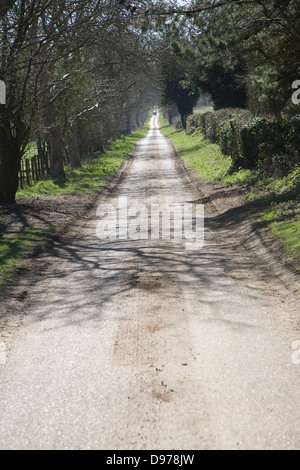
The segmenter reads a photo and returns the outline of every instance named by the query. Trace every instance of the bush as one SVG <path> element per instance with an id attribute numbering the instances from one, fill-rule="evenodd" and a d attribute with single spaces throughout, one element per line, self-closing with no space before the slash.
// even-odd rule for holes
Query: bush
<path id="1" fill-rule="evenodd" d="M 183 125 L 182 122 L 181 117 L 177 117 L 173 118 L 172 122 L 172 126 L 177 130 L 181 130 L 183 129 Z"/>
<path id="2" fill-rule="evenodd" d="M 286 174 L 294 168 L 300 161 L 300 115 L 275 117 L 271 116 L 254 118 L 248 110 L 226 108 L 216 111 L 190 116 L 187 122 L 187 133 L 191 134 L 198 129 L 212 142 L 220 145 L 223 154 L 231 156 L 232 162 L 231 173 L 241 168 L 250 169 L 259 168 L 267 172 L 274 172 Z"/>
<path id="3" fill-rule="evenodd" d="M 226 155 L 231 156 L 233 161 L 240 156 L 241 152 L 241 141 L 240 139 L 241 131 L 245 123 L 247 123 L 251 117 L 251 113 L 248 111 L 240 109 L 227 109 L 225 113 L 220 114 L 220 119 L 218 124 L 217 137 L 216 141 L 221 147 L 222 152 Z"/>
<path id="4" fill-rule="evenodd" d="M 300 161 L 300 156 L 299 152 L 300 148 L 300 116 L 289 117 L 283 116 L 277 117 L 257 118 L 250 121 L 244 126 L 241 132 L 241 137 L 242 147 L 241 156 L 243 160 L 243 167 L 252 168 L 259 167 L 267 172 L 275 171 L 278 173 L 286 174 L 294 168 Z"/>
<path id="5" fill-rule="evenodd" d="M 195 132 L 199 127 L 204 134 L 206 133 L 204 127 L 203 122 L 201 121 L 205 120 L 205 116 L 210 113 L 204 113 L 200 114 L 196 114 L 192 115 L 187 118 L 186 128 L 186 132 L 187 134 L 191 134 Z"/>

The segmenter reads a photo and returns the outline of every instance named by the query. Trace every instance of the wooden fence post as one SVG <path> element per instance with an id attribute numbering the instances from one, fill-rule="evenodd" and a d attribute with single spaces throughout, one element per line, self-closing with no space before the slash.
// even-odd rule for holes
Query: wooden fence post
<path id="1" fill-rule="evenodd" d="M 29 185 L 30 185 L 30 163 L 28 159 L 25 159 L 25 174 L 26 184 Z"/>
<path id="2" fill-rule="evenodd" d="M 24 185 L 23 182 L 24 172 L 23 168 L 24 168 L 23 164 L 23 160 L 22 159 L 20 163 L 19 180 L 19 186 L 22 190 Z"/>
<path id="3" fill-rule="evenodd" d="M 29 185 L 33 182 L 38 182 L 41 178 L 49 176 L 50 170 L 50 160 L 49 149 L 46 143 L 42 146 L 40 142 L 39 149 L 39 153 L 30 158 L 26 158 L 21 160 L 20 164 L 19 179 L 19 186 L 22 190 L 25 185 Z"/>

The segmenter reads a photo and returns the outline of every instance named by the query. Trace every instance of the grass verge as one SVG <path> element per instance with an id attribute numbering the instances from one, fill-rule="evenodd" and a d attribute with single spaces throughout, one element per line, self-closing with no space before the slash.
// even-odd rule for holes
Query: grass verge
<path id="1" fill-rule="evenodd" d="M 213 112 L 214 110 L 214 108 L 210 106 L 203 106 L 203 107 L 195 109 L 194 110 L 194 114 L 202 114 L 208 112 Z"/>
<path id="2" fill-rule="evenodd" d="M 120 168 L 121 164 L 128 158 L 138 140 L 144 136 L 148 129 L 148 124 L 146 123 L 141 131 L 137 131 L 127 136 L 124 136 L 111 144 L 107 145 L 103 153 L 100 152 L 84 157 L 81 168 L 73 169 L 69 167 L 65 168 L 66 176 L 66 180 L 57 178 L 55 181 L 51 179 L 45 179 L 23 189 L 18 191 L 16 199 L 18 203 L 29 197 L 46 195 L 52 197 L 69 194 L 78 193 L 95 193 L 108 177 L 109 177 Z"/>
<path id="3" fill-rule="evenodd" d="M 8 280 L 14 275 L 30 269 L 30 260 L 25 258 L 28 255 L 42 247 L 47 240 L 49 235 L 55 231 L 52 227 L 36 227 L 32 226 L 19 233 L 10 233 L 0 237 L 0 265 L 1 269 L 0 273 L 0 294 L 4 292 Z"/>
<path id="4" fill-rule="evenodd" d="M 186 166 L 200 175 L 205 182 L 220 182 L 227 186 L 243 188 L 248 202 L 253 204 L 255 211 L 254 220 L 258 229 L 268 231 L 278 241 L 284 252 L 291 260 L 294 271 L 300 274 L 300 167 L 286 176 L 267 175 L 261 170 L 242 170 L 231 175 L 227 175 L 231 164 L 231 158 L 223 155 L 218 145 L 210 142 L 198 131 L 189 136 L 182 130 L 175 130 L 160 114 L 160 123 L 162 132 L 171 138 Z"/>

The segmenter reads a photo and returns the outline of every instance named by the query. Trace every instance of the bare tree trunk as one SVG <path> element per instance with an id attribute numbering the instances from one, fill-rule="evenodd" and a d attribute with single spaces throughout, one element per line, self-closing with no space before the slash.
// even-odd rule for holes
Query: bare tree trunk
<path id="1" fill-rule="evenodd" d="M 72 168 L 77 168 L 81 167 L 80 153 L 79 150 L 78 142 L 75 130 L 73 128 L 69 144 L 69 152 L 70 164 Z"/>
<path id="2" fill-rule="evenodd" d="M 115 141 L 117 140 L 120 134 L 120 131 L 121 129 L 124 116 L 124 112 L 125 104 L 122 103 L 119 107 L 119 109 L 115 112 L 114 121 L 114 128 L 112 131 L 112 140 Z"/>
<path id="3" fill-rule="evenodd" d="M 0 204 L 13 204 L 16 202 L 15 198 L 18 188 L 18 174 L 20 166 L 21 156 L 21 145 L 26 134 L 26 127 L 20 122 L 15 130 L 15 136 L 12 135 L 11 131 L 10 124 L 5 122 L 0 127 Z"/>
<path id="4" fill-rule="evenodd" d="M 54 179 L 60 177 L 65 178 L 64 166 L 63 143 L 59 127 L 57 121 L 57 110 L 53 99 L 51 99 L 50 86 L 50 82 L 52 70 L 54 67 L 54 63 L 50 63 L 47 69 L 44 73 L 42 81 L 42 84 L 45 91 L 42 98 L 41 114 L 44 127 L 49 137 L 50 149 L 50 176 Z"/>
<path id="5" fill-rule="evenodd" d="M 47 132 L 49 137 L 50 147 L 50 174 L 52 178 L 62 177 L 65 178 L 64 166 L 63 147 L 63 143 L 59 127 L 57 123 L 56 118 L 57 113 L 56 108 L 53 102 L 49 99 L 43 103 L 42 116 L 44 126 Z"/>
<path id="6" fill-rule="evenodd" d="M 69 144 L 70 158 L 70 163 L 72 167 L 73 168 L 80 167 L 81 165 L 80 153 L 77 136 L 77 130 L 76 132 L 77 126 L 78 124 L 83 117 L 94 112 L 99 109 L 99 105 L 97 102 L 95 105 L 77 114 L 70 125 L 71 132 L 71 136 Z"/>

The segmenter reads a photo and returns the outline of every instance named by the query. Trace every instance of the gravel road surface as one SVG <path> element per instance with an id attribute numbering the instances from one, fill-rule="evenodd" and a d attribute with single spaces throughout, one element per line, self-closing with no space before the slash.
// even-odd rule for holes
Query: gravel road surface
<path id="1" fill-rule="evenodd" d="M 22 316 L 13 315 L 1 330 L 2 358 L 0 366 L 0 449 L 113 449 L 134 450 L 237 449 L 300 449 L 300 357 L 293 342 L 300 339 L 299 298 L 286 280 L 275 274 L 259 245 L 243 244 L 233 222 L 220 225 L 212 204 L 205 207 L 205 244 L 193 250 L 187 250 L 184 239 L 101 240 L 95 235 L 101 215 L 96 206 L 61 238 L 55 241 L 50 255 L 43 255 L 47 266 L 21 301 Z M 135 205 L 201 203 L 201 195 L 182 173 L 173 147 L 159 129 L 157 116 L 153 116 L 148 134 L 138 145 L 124 172 L 124 177 L 110 196 L 100 196 L 99 204 L 114 204 L 120 197 Z"/>

